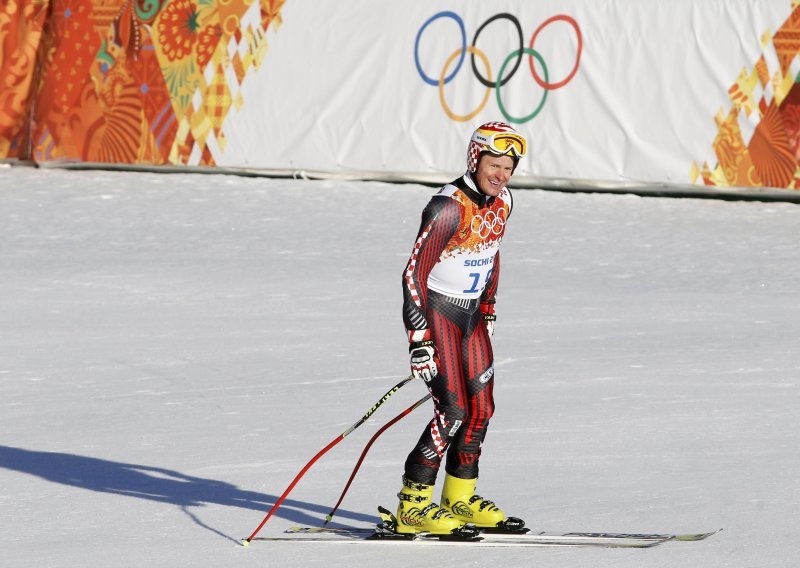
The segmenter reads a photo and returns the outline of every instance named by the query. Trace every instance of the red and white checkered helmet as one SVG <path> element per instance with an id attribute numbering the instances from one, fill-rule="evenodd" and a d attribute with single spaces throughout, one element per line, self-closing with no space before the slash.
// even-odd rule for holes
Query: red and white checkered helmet
<path id="1" fill-rule="evenodd" d="M 467 154 L 467 168 L 469 173 L 475 173 L 480 156 L 483 152 L 488 152 L 498 156 L 509 155 L 514 159 L 515 168 L 520 158 L 524 157 L 527 151 L 527 140 L 509 125 L 503 122 L 488 122 L 477 128 L 471 136 Z"/>

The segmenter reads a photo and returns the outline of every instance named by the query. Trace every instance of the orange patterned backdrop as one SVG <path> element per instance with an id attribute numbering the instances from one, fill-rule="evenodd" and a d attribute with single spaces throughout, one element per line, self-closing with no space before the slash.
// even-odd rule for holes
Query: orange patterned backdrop
<path id="1" fill-rule="evenodd" d="M 29 96 L 37 60 L 37 52 L 42 35 L 42 29 L 46 19 L 49 0 L 8 0 L 0 5 L 0 157 L 17 157 L 27 130 L 26 128 Z"/>
<path id="2" fill-rule="evenodd" d="M 792 0 L 792 14 L 773 34 L 769 29 L 762 34 L 762 54 L 749 71 L 745 68 L 728 90 L 732 105 L 728 111 L 720 110 L 715 118 L 719 133 L 713 143 L 717 164 L 693 164 L 690 174 L 693 181 L 712 186 L 769 187 L 800 189 L 800 1 Z"/>
<path id="3" fill-rule="evenodd" d="M 280 9 L 286 0 L 75 0 L 10 0 L 0 14 L 3 48 L 0 57 L 3 81 L 0 103 L 0 157 L 110 163 L 215 165 L 215 158 L 226 147 L 222 124 L 228 112 L 244 104 L 239 88 L 250 70 L 257 69 L 267 50 L 266 31 L 280 25 Z M 32 108 L 30 134 L 24 127 L 29 92 L 36 104 Z M 38 84 L 30 88 L 38 50 L 40 66 Z"/>

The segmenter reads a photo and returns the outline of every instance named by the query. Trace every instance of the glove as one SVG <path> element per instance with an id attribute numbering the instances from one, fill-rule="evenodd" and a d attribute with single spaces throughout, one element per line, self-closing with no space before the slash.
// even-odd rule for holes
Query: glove
<path id="1" fill-rule="evenodd" d="M 494 302 L 482 302 L 480 305 L 480 311 L 482 312 L 485 325 L 489 336 L 493 336 L 494 328 L 494 324 L 496 320 L 496 316 L 494 312 Z"/>
<path id="2" fill-rule="evenodd" d="M 438 357 L 432 340 L 424 341 L 412 342 L 409 346 L 411 372 L 414 377 L 429 382 L 438 375 Z"/>
<path id="3" fill-rule="evenodd" d="M 494 330 L 494 324 L 496 320 L 496 316 L 493 314 L 484 314 L 483 316 L 487 331 L 489 336 L 492 337 Z"/>

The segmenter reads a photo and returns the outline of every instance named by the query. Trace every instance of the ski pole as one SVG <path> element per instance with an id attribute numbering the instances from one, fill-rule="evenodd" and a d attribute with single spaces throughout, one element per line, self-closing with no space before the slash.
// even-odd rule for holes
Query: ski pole
<path id="1" fill-rule="evenodd" d="M 270 509 L 262 521 L 249 537 L 243 540 L 243 545 L 247 546 L 279 508 L 299 481 L 316 461 L 362 424 L 390 397 L 402 387 L 413 379 L 413 375 L 409 375 L 389 390 L 357 421 L 349 428 L 333 440 L 315 455 L 301 470 Z"/>
<path id="2" fill-rule="evenodd" d="M 351 485 L 369 450 L 373 444 L 381 434 L 400 420 L 432 397 L 432 395 L 428 394 L 406 409 L 386 424 L 375 433 L 366 445 L 355 466 L 337 502 L 330 512 L 326 517 L 322 527 L 324 527 L 330 522 L 338 509 Z"/>

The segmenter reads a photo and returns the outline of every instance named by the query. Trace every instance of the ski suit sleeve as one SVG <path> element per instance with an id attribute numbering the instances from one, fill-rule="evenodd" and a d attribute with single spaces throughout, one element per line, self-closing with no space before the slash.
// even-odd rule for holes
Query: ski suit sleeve
<path id="1" fill-rule="evenodd" d="M 495 256 L 490 276 L 480 298 L 480 311 L 484 314 L 494 316 L 495 312 L 496 295 L 499 283 L 500 269 L 500 251 L 498 250 Z M 510 217 L 513 206 L 513 199 L 510 191 L 507 190 L 507 200 L 509 204 L 509 212 L 507 218 Z"/>
<path id="2" fill-rule="evenodd" d="M 490 276 L 480 298 L 480 311 L 485 314 L 494 315 L 495 311 L 496 294 L 499 282 L 500 268 L 500 252 L 498 251 L 495 256 Z"/>
<path id="3" fill-rule="evenodd" d="M 430 332 L 426 314 L 428 291 L 427 283 L 429 275 L 458 226 L 461 214 L 460 206 L 453 200 L 445 196 L 434 196 L 423 211 L 421 225 L 412 253 L 404 271 L 402 280 L 403 294 L 403 319 L 410 342 L 430 340 Z"/>

